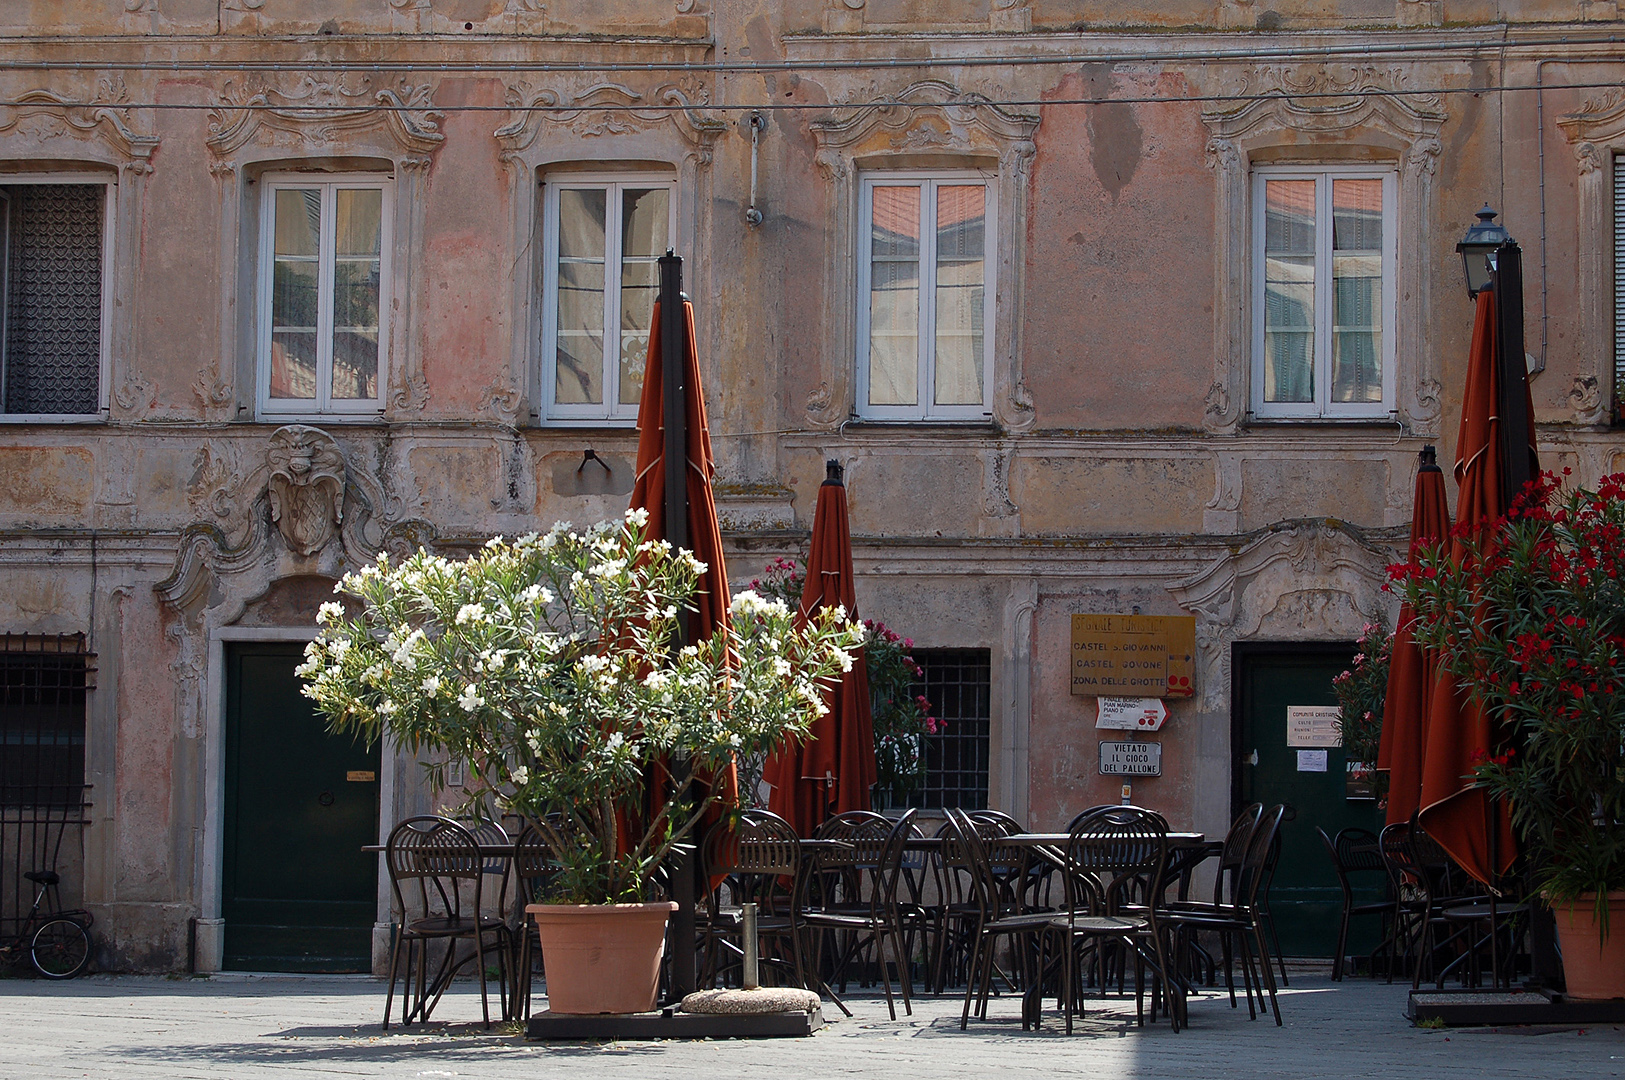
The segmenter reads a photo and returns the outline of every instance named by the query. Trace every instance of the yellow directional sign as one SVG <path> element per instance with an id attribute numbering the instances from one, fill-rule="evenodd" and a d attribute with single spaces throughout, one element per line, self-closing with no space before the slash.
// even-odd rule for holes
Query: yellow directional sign
<path id="1" fill-rule="evenodd" d="M 1072 619 L 1071 661 L 1069 667 L 1070 690 L 1074 695 L 1141 697 L 1186 697 L 1194 693 L 1195 618 L 1187 616 L 1158 616 L 1073 614 Z"/>

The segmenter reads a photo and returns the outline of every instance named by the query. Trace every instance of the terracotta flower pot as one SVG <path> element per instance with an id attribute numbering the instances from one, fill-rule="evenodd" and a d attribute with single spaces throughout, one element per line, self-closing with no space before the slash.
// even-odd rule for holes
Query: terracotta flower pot
<path id="1" fill-rule="evenodd" d="M 655 1009 L 666 924 L 675 902 L 640 904 L 590 905 L 528 905 L 526 911 L 537 923 L 545 968 L 548 1004 L 551 1012 L 580 1014 L 649 1012 Z"/>
<path id="2" fill-rule="evenodd" d="M 1607 938 L 1602 938 L 1595 913 L 1595 894 L 1584 895 L 1572 902 L 1553 903 L 1568 997 L 1587 999 L 1604 999 L 1625 997 L 1625 891 L 1612 891 L 1607 898 L 1609 917 Z"/>

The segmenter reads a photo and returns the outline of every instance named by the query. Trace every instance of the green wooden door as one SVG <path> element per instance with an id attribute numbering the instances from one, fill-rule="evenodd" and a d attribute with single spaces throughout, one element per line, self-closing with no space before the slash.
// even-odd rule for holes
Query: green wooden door
<path id="1" fill-rule="evenodd" d="M 1374 801 L 1348 798 L 1344 751 L 1339 748 L 1326 749 L 1326 771 L 1301 771 L 1298 750 L 1288 745 L 1287 720 L 1289 706 L 1336 706 L 1331 680 L 1351 663 L 1352 647 L 1307 647 L 1290 651 L 1240 652 L 1237 658 L 1236 731 L 1236 809 L 1253 802 L 1289 804 L 1297 812 L 1294 819 L 1283 823 L 1281 857 L 1270 893 L 1270 904 L 1283 951 L 1287 956 L 1330 957 L 1334 951 L 1342 897 L 1332 862 L 1314 828 L 1319 826 L 1332 836 L 1347 826 L 1378 830 L 1381 821 Z M 1376 945 L 1375 928 L 1368 918 L 1351 923 L 1350 955 L 1368 952 Z M 1382 900 L 1383 886 L 1368 875 L 1355 876 L 1356 902 Z"/>
<path id="2" fill-rule="evenodd" d="M 378 839 L 380 752 L 329 734 L 294 674 L 304 647 L 297 643 L 228 643 L 226 655 L 227 697 L 224 755 L 224 843 L 222 916 L 225 922 L 225 968 L 237 970 L 351 972 L 371 970 L 371 929 L 376 918 L 377 858 L 360 850 Z"/>

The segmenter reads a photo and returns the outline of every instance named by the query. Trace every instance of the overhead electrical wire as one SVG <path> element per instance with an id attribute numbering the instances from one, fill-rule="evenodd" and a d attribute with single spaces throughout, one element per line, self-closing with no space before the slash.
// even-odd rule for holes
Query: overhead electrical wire
<path id="1" fill-rule="evenodd" d="M 1342 57 L 1357 60 L 1431 54 L 1445 59 L 1481 53 L 1620 45 L 1625 38 L 1615 34 L 1510 37 L 1511 27 L 1500 25 L 1475 37 L 1456 40 L 1461 31 L 1433 30 L 1440 40 L 1387 42 L 1363 33 L 1359 40 L 1335 45 L 1252 45 L 1232 48 L 1144 49 L 1092 52 L 1001 54 L 801 60 L 744 60 L 604 62 L 532 60 L 456 60 L 431 62 L 334 58 L 316 62 L 324 69 L 384 72 L 440 72 L 589 73 L 678 72 L 750 75 L 831 71 L 993 66 L 1012 67 L 1131 63 L 1246 62 Z M 148 50 L 206 43 L 212 47 L 253 46 L 258 52 L 275 45 L 300 46 L 342 44 L 349 47 L 382 45 L 471 43 L 539 47 L 587 48 L 606 43 L 597 40 L 489 35 L 381 36 L 312 35 L 277 38 L 227 36 L 165 39 L 162 45 L 146 44 Z M 309 72 L 312 63 L 263 60 L 189 60 L 173 57 L 162 60 L 70 60 L 28 59 L 0 60 L 0 71 L 36 71 Z M 615 44 L 674 50 L 716 49 L 714 40 L 622 39 Z M 81 52 L 89 42 L 85 39 L 12 38 L 31 47 L 69 44 Z M 123 38 L 97 39 L 97 44 L 127 45 Z"/>

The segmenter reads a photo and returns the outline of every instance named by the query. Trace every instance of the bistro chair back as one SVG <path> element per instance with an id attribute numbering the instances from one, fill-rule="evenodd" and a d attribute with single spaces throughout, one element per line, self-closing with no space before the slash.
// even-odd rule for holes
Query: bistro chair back
<path id="1" fill-rule="evenodd" d="M 1243 861 L 1253 834 L 1257 827 L 1263 814 L 1264 808 L 1262 803 L 1253 803 L 1243 809 L 1230 826 L 1218 856 L 1218 864 L 1214 882 L 1213 905 L 1221 906 L 1234 897 Z"/>
<path id="2" fill-rule="evenodd" d="M 427 1019 L 458 969 L 473 960 L 478 967 L 485 1024 L 490 1023 L 486 975 L 486 951 L 490 947 L 505 969 L 509 927 L 501 918 L 483 914 L 483 884 L 488 870 L 473 832 L 457 822 L 429 815 L 402 820 L 390 833 L 384 850 L 398 919 L 392 958 L 384 1024 L 386 1029 L 398 972 L 403 978 L 403 1022 Z M 445 941 L 446 951 L 432 983 L 428 978 L 428 946 L 431 941 Z M 456 960 L 458 940 L 471 941 L 474 955 Z M 499 982 L 504 1017 L 507 1013 L 507 985 Z"/>
<path id="3" fill-rule="evenodd" d="M 514 997 L 514 1012 L 522 1019 L 529 1017 L 533 965 L 541 955 L 537 926 L 527 916 L 525 909 L 527 903 L 542 902 L 561 867 L 551 846 L 541 830 L 529 822 L 522 825 L 514 845 L 512 868 L 517 896 L 516 907 L 517 921 L 512 930 L 519 942 L 519 957 L 515 968 Z"/>
<path id="4" fill-rule="evenodd" d="M 845 834 L 825 837 L 830 842 L 817 848 L 812 861 L 814 871 L 806 877 L 809 887 L 817 886 L 817 896 L 802 895 L 800 923 L 819 934 L 820 945 L 829 936 L 845 937 L 845 944 L 836 955 L 834 967 L 844 987 L 849 964 L 872 949 L 892 1018 L 897 1017 L 885 947 L 889 940 L 896 960 L 905 1011 L 911 1013 L 911 981 L 903 915 L 898 902 L 898 887 L 903 871 L 904 854 L 908 840 L 916 834 L 912 821 L 918 812 L 910 808 L 894 824 L 883 817 L 877 822 L 859 819 Z"/>
<path id="5" fill-rule="evenodd" d="M 1356 903 L 1352 874 L 1373 873 L 1382 875 L 1385 883 L 1388 878 L 1387 867 L 1383 860 L 1380 840 L 1377 834 L 1365 829 L 1345 828 L 1333 838 L 1317 825 L 1316 829 L 1332 861 L 1342 895 L 1342 905 L 1336 949 L 1333 956 L 1332 977 L 1335 982 L 1343 978 L 1349 926 L 1353 915 L 1377 915 L 1386 923 L 1393 910 L 1392 900 L 1369 903 Z M 1377 951 L 1392 948 L 1392 938 L 1387 935 Z"/>
<path id="6" fill-rule="evenodd" d="M 1050 927 L 1061 935 L 1064 962 L 1063 1005 L 1067 1030 L 1070 1034 L 1080 988 L 1076 959 L 1081 947 L 1092 945 L 1103 992 L 1106 978 L 1104 943 L 1119 942 L 1125 963 L 1132 957 L 1135 973 L 1137 1018 L 1144 1024 L 1144 972 L 1149 963 L 1177 1032 L 1182 1023 L 1179 988 L 1169 969 L 1157 911 L 1168 861 L 1167 824 L 1159 813 L 1135 806 L 1112 806 L 1081 817 L 1069 834 L 1065 851 L 1066 913 L 1053 919 Z"/>
<path id="7" fill-rule="evenodd" d="M 758 908 L 758 940 L 768 939 L 786 947 L 787 953 L 763 957 L 763 963 L 789 970 L 797 986 L 808 986 L 801 942 L 801 927 L 794 900 L 804 861 L 802 842 L 788 821 L 768 811 L 746 809 L 733 822 L 725 818 L 709 831 L 702 844 L 703 866 L 711 883 L 707 915 L 701 923 L 707 983 L 714 984 L 730 969 L 741 964 L 744 950 L 742 904 L 755 903 Z"/>

